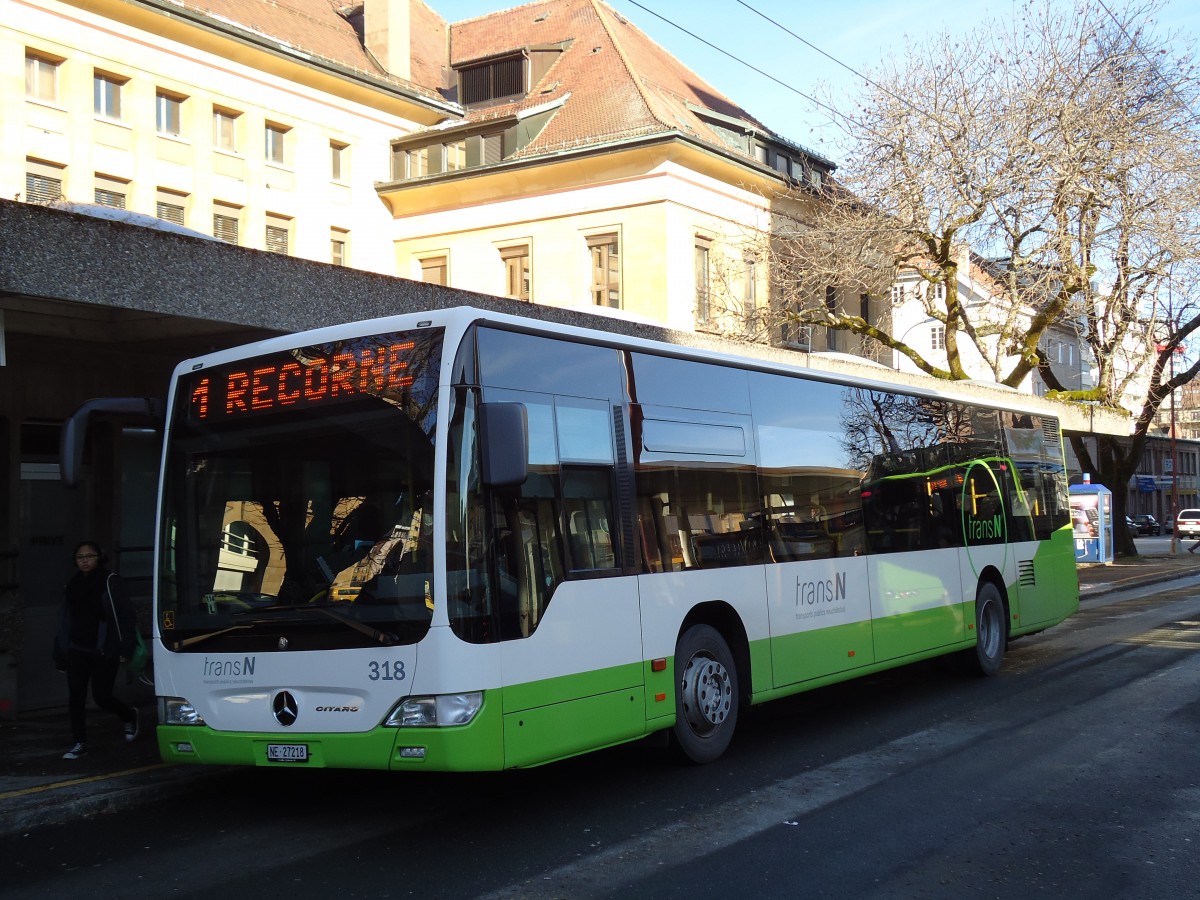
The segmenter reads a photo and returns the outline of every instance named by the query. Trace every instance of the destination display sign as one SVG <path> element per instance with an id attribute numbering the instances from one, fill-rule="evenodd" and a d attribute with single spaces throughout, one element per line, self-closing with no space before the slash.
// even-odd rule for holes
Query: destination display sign
<path id="1" fill-rule="evenodd" d="M 426 371 L 438 355 L 435 348 L 440 345 L 441 329 L 436 329 L 436 339 L 429 329 L 416 333 L 374 335 L 320 347 L 307 347 L 245 360 L 182 377 L 178 401 L 187 403 L 185 418 L 193 425 L 249 420 L 274 413 L 330 405 L 370 396 L 398 401 Z"/>

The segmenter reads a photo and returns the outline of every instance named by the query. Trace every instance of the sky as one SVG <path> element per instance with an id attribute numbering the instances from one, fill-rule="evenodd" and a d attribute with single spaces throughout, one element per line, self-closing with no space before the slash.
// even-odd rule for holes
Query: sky
<path id="1" fill-rule="evenodd" d="M 901 55 L 910 36 L 952 27 L 968 29 L 987 17 L 1021 9 L 1013 0 L 911 0 L 842 0 L 819 2 L 805 0 L 605 0 L 611 6 L 698 75 L 780 135 L 837 163 L 836 134 L 828 123 L 828 115 L 807 98 L 824 98 L 817 85 L 825 84 L 838 96 L 847 96 L 863 83 L 847 68 L 866 74 L 890 55 Z M 426 0 L 429 6 L 450 23 L 525 4 L 495 0 Z M 1200 4 L 1194 0 L 1166 0 L 1159 18 L 1165 28 L 1182 31 L 1193 40 L 1200 34 Z M 1122 0 L 1106 0 L 1114 9 L 1123 5 Z"/>

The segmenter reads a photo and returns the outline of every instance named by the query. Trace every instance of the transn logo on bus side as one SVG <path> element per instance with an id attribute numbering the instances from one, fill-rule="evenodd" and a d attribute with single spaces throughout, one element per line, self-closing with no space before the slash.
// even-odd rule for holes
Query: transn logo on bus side
<path id="1" fill-rule="evenodd" d="M 846 571 L 836 573 L 832 578 L 803 581 L 798 578 L 796 582 L 796 606 L 806 605 L 811 606 L 819 604 L 836 602 L 846 599 Z"/>
<path id="2" fill-rule="evenodd" d="M 1003 537 L 1003 525 L 1001 515 L 997 514 L 990 519 L 985 519 L 966 518 L 967 541 L 999 540 Z"/>

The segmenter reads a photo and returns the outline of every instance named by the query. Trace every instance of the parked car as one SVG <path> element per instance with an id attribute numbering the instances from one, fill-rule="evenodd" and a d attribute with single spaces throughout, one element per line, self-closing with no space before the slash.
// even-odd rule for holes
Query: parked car
<path id="1" fill-rule="evenodd" d="M 1128 536 L 1132 539 L 1139 537 L 1139 529 L 1137 524 L 1127 515 L 1125 519 Z"/>
<path id="2" fill-rule="evenodd" d="M 1176 528 L 1180 538 L 1190 538 L 1195 539 L 1200 538 L 1200 509 L 1182 509 L 1176 517 Z"/>
<path id="3" fill-rule="evenodd" d="M 1139 514 L 1131 517 L 1138 528 L 1140 535 L 1157 536 L 1162 533 L 1162 527 L 1152 514 Z"/>

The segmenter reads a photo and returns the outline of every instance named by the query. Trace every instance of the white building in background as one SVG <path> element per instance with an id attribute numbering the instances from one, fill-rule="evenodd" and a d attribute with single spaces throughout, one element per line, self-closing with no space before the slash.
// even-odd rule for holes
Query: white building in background
<path id="1" fill-rule="evenodd" d="M 902 275 L 891 288 L 893 335 L 935 365 L 947 365 L 946 332 L 944 317 L 946 285 L 929 282 L 915 272 Z M 963 249 L 959 260 L 957 288 L 960 302 L 976 325 L 1000 321 L 1000 317 L 1010 315 L 1012 306 L 996 276 L 1001 265 Z M 1057 322 L 1043 336 L 1040 346 L 1062 384 L 1067 390 L 1085 390 L 1094 387 L 1096 372 L 1089 349 L 1082 336 L 1082 323 Z M 974 380 L 995 381 L 993 362 L 999 362 L 999 371 L 1004 372 L 1014 364 L 1016 358 L 999 353 L 995 340 L 986 346 L 995 359 L 990 362 L 964 334 L 959 334 L 958 346 L 963 366 Z M 1036 370 L 1026 377 L 1018 390 L 1044 397 L 1048 388 Z M 893 350 L 892 366 L 900 371 L 917 372 L 917 366 L 904 354 Z"/>

